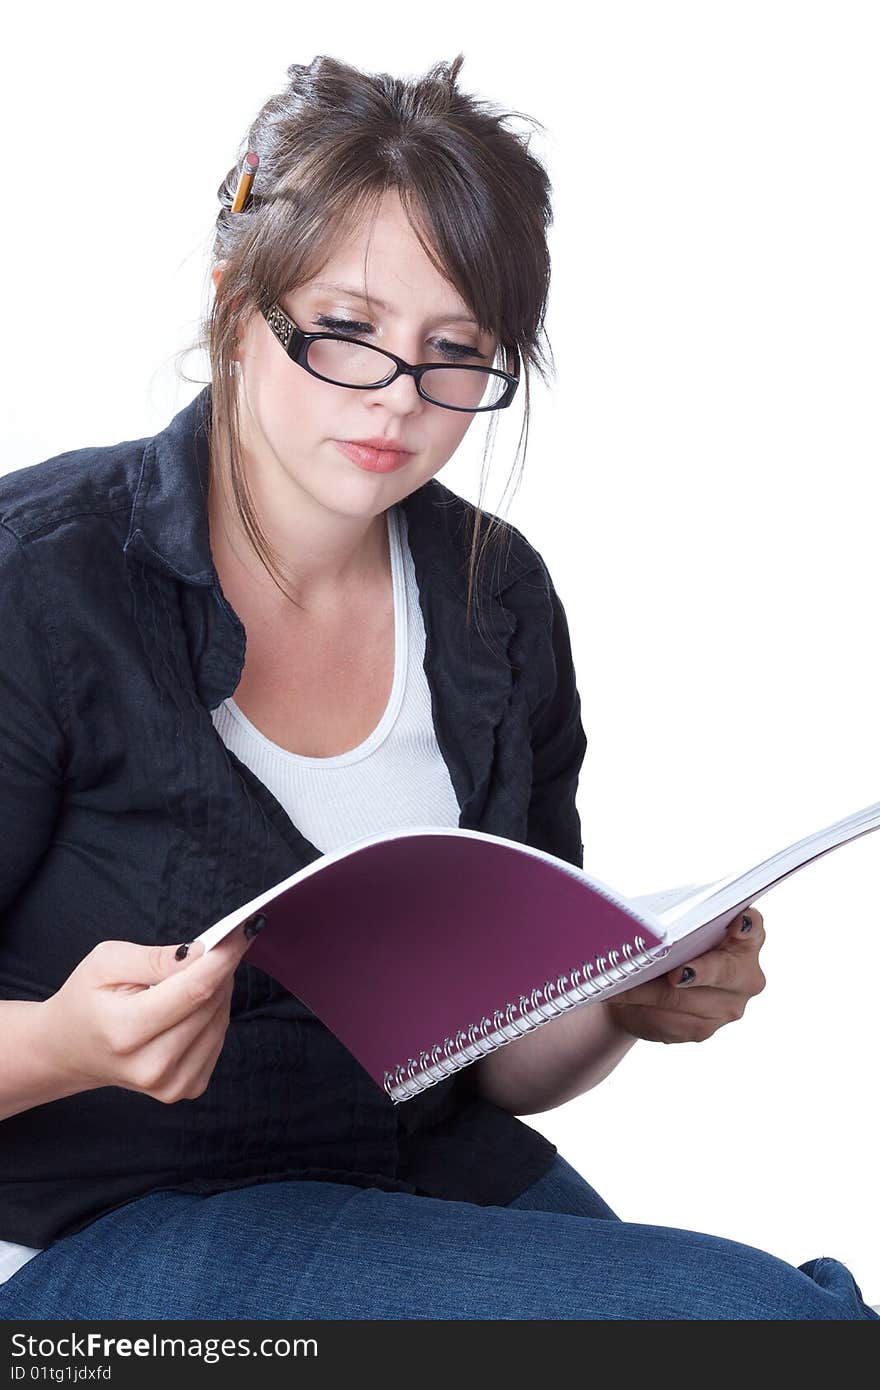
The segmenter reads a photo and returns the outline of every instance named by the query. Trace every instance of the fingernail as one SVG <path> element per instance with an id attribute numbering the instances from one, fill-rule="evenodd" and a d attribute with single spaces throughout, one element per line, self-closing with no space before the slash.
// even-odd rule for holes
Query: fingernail
<path id="1" fill-rule="evenodd" d="M 743 914 L 742 923 L 740 930 L 743 935 L 752 929 L 753 923 L 752 918 L 747 914 Z"/>
<path id="2" fill-rule="evenodd" d="M 244 927 L 244 935 L 250 939 L 257 935 L 267 923 L 267 919 L 265 914 L 261 912 L 256 914 L 245 922 Z"/>
<path id="3" fill-rule="evenodd" d="M 685 967 L 682 972 L 682 974 L 678 983 L 681 985 L 690 983 L 695 977 L 695 971 L 690 967 Z"/>
<path id="4" fill-rule="evenodd" d="M 191 943 L 184 943 L 180 945 L 175 953 L 175 960 L 182 960 L 187 957 Z"/>

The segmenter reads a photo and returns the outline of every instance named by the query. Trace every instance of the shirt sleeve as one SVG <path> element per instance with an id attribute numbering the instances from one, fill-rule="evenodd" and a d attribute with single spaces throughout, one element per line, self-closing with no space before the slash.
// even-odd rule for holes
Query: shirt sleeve
<path id="1" fill-rule="evenodd" d="M 581 824 L 576 802 L 579 775 L 587 745 L 565 611 L 542 560 L 542 567 L 552 606 L 551 642 L 555 669 L 548 677 L 549 688 L 533 712 L 530 725 L 533 760 L 533 780 L 528 812 L 527 843 L 582 868 L 584 848 L 581 837 Z"/>
<path id="2" fill-rule="evenodd" d="M 40 598 L 24 547 L 5 525 L 0 522 L 0 915 L 7 909 L 35 871 L 50 842 L 63 794 L 66 741 L 59 717 L 54 680 Z"/>

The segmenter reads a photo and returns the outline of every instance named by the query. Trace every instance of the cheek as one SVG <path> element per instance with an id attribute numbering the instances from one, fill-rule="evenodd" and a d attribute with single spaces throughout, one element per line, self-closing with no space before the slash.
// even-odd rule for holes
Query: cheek
<path id="1" fill-rule="evenodd" d="M 444 417 L 438 428 L 438 433 L 442 440 L 444 450 L 448 458 L 454 452 L 468 431 L 476 415 L 448 411 L 441 412 Z"/>
<path id="2" fill-rule="evenodd" d="M 283 361 L 280 363 L 263 364 L 261 378 L 263 407 L 275 425 L 288 431 L 293 429 L 303 441 L 334 436 L 334 420 L 338 420 L 339 401 L 335 399 L 333 386 L 319 382 L 294 364 Z"/>
<path id="3" fill-rule="evenodd" d="M 436 475 L 452 458 L 475 417 L 460 413 L 443 411 L 439 409 L 431 409 L 432 418 L 425 416 L 420 434 L 423 447 L 417 467 L 417 471 L 423 481 Z"/>

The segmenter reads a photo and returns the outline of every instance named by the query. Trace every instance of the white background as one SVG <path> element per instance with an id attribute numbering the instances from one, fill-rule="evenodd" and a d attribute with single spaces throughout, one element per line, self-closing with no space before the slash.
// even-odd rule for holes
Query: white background
<path id="1" fill-rule="evenodd" d="M 173 358 L 192 339 L 209 294 L 209 252 L 218 187 L 256 110 L 285 83 L 285 67 L 325 52 L 367 69 L 412 77 L 464 50 L 463 90 L 538 118 L 548 130 L 531 141 L 554 182 L 553 287 L 547 326 L 559 374 L 549 391 L 537 383 L 525 477 L 513 501 L 501 498 L 519 434 L 521 404 L 501 419 L 484 506 L 507 515 L 544 554 L 568 613 L 589 742 L 579 792 L 588 871 L 630 893 L 721 877 L 880 797 L 876 597 L 878 493 L 880 11 L 871 3 L 586 3 L 577 34 L 567 6 L 423 6 L 308 6 L 213 1 L 126 11 L 94 4 L 32 7 L 20 21 L 0 85 L 5 156 L 2 473 L 66 450 L 158 431 L 199 389 L 175 378 Z M 638 1044 L 602 1086 L 551 1112 L 530 1118 L 627 1220 L 704 1230 L 761 1247 L 796 1264 L 826 1254 L 848 1263 L 868 1302 L 880 1302 L 876 1121 L 879 837 L 869 835 L 810 866 L 764 897 L 766 991 L 705 1044 Z M 483 425 L 476 423 L 442 480 L 475 500 Z M 204 360 L 193 354 L 185 370 L 206 381 Z"/>

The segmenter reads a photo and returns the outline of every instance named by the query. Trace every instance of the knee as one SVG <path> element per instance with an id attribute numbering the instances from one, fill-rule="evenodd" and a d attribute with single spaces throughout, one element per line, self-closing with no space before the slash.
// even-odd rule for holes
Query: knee
<path id="1" fill-rule="evenodd" d="M 658 1318 L 762 1320 L 801 1320 L 858 1319 L 867 1316 L 859 1290 L 847 1268 L 834 1259 L 824 1258 L 798 1268 L 771 1254 L 745 1244 L 699 1233 L 679 1231 L 675 1235 L 688 1238 L 678 1242 L 675 1259 L 670 1249 L 648 1296 L 661 1310 L 643 1315 Z"/>

